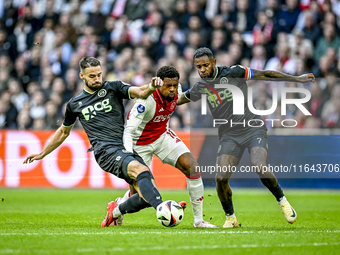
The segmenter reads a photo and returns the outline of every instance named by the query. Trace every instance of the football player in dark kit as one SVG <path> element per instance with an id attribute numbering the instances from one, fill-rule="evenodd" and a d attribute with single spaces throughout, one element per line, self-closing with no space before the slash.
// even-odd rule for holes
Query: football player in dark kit
<path id="1" fill-rule="evenodd" d="M 120 81 L 102 81 L 102 72 L 100 63 L 96 58 L 90 57 L 85 57 L 79 61 L 80 71 L 80 77 L 84 82 L 84 90 L 70 100 L 67 105 L 63 124 L 55 133 L 51 140 L 40 153 L 30 155 L 24 160 L 24 164 L 42 159 L 64 142 L 70 133 L 72 127 L 78 117 L 91 143 L 95 158 L 99 165 L 102 169 L 123 179 L 135 188 L 139 192 L 132 196 L 126 201 L 118 206 L 116 202 L 112 201 L 108 205 L 107 215 L 101 224 L 102 227 L 107 227 L 123 214 L 136 212 L 144 208 L 152 206 L 156 209 L 158 205 L 162 203 L 162 198 L 155 184 L 152 174 L 141 158 L 137 154 L 126 151 L 123 142 L 124 120 L 124 112 L 123 99 L 142 98 L 146 98 L 154 92 L 156 88 L 162 85 L 163 81 L 158 77 L 153 77 L 150 84 L 139 87 L 131 86 Z"/>
<path id="2" fill-rule="evenodd" d="M 214 88 L 215 84 L 226 83 L 236 86 L 243 91 L 244 98 L 248 98 L 246 79 L 257 79 L 275 81 L 288 81 L 305 83 L 310 81 L 314 82 L 315 78 L 311 73 L 298 76 L 293 76 L 277 71 L 273 71 L 257 70 L 237 65 L 232 67 L 222 66 L 216 66 L 216 61 L 210 49 L 206 48 L 200 48 L 195 51 L 193 58 L 194 64 L 202 80 L 194 85 L 191 89 L 185 92 L 178 103 L 178 105 L 192 101 L 196 101 L 201 99 L 202 94 L 206 94 L 208 98 L 208 104 L 214 119 L 222 119 L 231 120 L 239 125 L 220 125 L 218 130 L 219 136 L 219 145 L 216 164 L 221 167 L 229 167 L 237 166 L 246 148 L 249 150 L 251 165 L 257 167 L 257 173 L 263 183 L 275 197 L 288 223 L 294 223 L 297 218 L 297 214 L 286 198 L 274 174 L 269 171 L 263 171 L 266 167 L 267 149 L 267 129 L 261 116 L 252 113 L 246 104 L 244 106 L 244 115 L 233 115 L 233 94 L 225 88 Z M 229 179 L 232 175 L 232 171 L 220 171 L 216 173 L 216 187 L 219 198 L 226 215 L 226 220 L 223 226 L 225 228 L 237 227 L 237 220 L 234 211 L 232 200 L 232 191 L 229 184 Z M 250 120 L 262 120 L 262 124 L 260 121 L 253 121 L 250 126 L 241 124 Z M 216 95 L 224 92 L 224 96 L 214 98 L 212 95 Z"/>

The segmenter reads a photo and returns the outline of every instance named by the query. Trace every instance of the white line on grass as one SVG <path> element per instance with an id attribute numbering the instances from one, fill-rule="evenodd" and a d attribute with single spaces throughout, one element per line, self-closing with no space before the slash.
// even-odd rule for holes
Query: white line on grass
<path id="1" fill-rule="evenodd" d="M 310 246 L 314 247 L 319 246 L 339 246 L 340 243 L 298 243 L 294 244 L 290 243 L 282 243 L 274 245 L 268 244 L 244 244 L 236 245 L 238 244 L 230 245 L 214 245 L 184 246 L 158 246 L 138 247 L 138 250 L 148 251 L 157 250 L 195 250 L 200 249 L 198 250 L 207 249 L 226 249 L 235 248 L 239 249 L 246 248 L 266 248 L 289 247 L 303 247 Z M 113 248 L 104 249 L 102 248 L 80 248 L 76 249 L 76 253 L 91 253 L 96 252 L 100 253 L 104 252 L 125 251 L 135 251 L 135 247 L 115 247 Z M 20 253 L 23 251 L 19 249 L 0 249 L 0 254 L 7 254 Z M 37 250 L 38 253 L 44 253 L 49 252 L 46 250 Z M 66 251 L 60 251 L 54 250 L 54 253 L 62 253 Z"/>
<path id="2" fill-rule="evenodd" d="M 288 230 L 282 231 L 276 230 L 264 231 L 266 230 L 252 231 L 224 231 L 226 230 L 220 231 L 216 230 L 212 231 L 195 231 L 197 230 L 189 231 L 184 231 L 178 230 L 180 231 L 148 231 L 148 234 L 158 234 L 162 235 L 163 234 L 167 235 L 176 234 L 174 235 L 183 234 L 210 234 L 208 235 L 215 234 L 251 234 L 255 233 L 260 234 L 277 234 L 302 232 L 305 233 L 340 233 L 340 230 Z M 109 233 L 105 231 L 106 232 L 70 232 L 54 233 L 56 232 L 50 233 L 0 233 L 0 236 L 51 236 L 74 235 L 106 235 Z M 123 235 L 130 235 L 137 234 L 137 235 L 141 234 L 140 232 L 130 231 L 123 231 L 119 232 L 111 232 L 113 233 Z"/>

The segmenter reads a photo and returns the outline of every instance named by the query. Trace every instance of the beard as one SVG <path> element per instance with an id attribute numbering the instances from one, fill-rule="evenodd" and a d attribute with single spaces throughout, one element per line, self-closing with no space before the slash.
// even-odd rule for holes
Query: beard
<path id="1" fill-rule="evenodd" d="M 86 86 L 92 90 L 96 90 L 100 88 L 101 84 L 102 83 L 97 83 L 91 84 L 85 79 L 84 78 L 85 84 Z"/>

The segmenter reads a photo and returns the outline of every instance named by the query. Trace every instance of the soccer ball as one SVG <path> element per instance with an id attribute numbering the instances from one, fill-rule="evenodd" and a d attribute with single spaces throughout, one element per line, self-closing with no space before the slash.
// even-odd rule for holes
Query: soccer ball
<path id="1" fill-rule="evenodd" d="M 166 201 L 165 201 L 158 206 L 157 209 L 157 218 L 160 223 L 164 226 L 169 227 L 173 227 L 178 225 L 182 220 L 184 216 L 184 212 L 182 206 L 177 203 L 177 202 L 170 200 Z"/>

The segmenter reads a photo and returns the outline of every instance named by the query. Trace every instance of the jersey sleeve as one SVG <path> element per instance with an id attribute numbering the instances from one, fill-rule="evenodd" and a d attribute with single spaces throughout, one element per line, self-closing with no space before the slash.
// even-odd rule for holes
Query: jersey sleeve
<path id="1" fill-rule="evenodd" d="M 129 92 L 129 90 L 131 86 L 130 84 L 125 83 L 121 81 L 115 81 L 114 84 L 114 86 L 116 93 L 120 94 L 122 98 L 127 99 L 131 99 Z"/>
<path id="2" fill-rule="evenodd" d="M 193 87 L 185 92 L 184 95 L 188 100 L 195 102 L 201 99 L 201 97 L 202 91 L 203 91 L 204 94 L 204 91 L 202 90 L 199 89 L 197 82 Z"/>
<path id="3" fill-rule="evenodd" d="M 77 114 L 72 111 L 71 108 L 70 102 L 68 102 L 66 107 L 65 116 L 64 123 L 63 121 L 63 126 L 68 127 L 72 126 L 75 122 L 77 117 Z"/>
<path id="4" fill-rule="evenodd" d="M 182 90 L 182 87 L 180 83 L 179 82 L 177 93 L 178 97 L 177 102 L 178 103 L 181 98 L 182 94 L 184 94 Z"/>
<path id="5" fill-rule="evenodd" d="M 124 146 L 127 151 L 133 152 L 133 135 L 138 128 L 141 124 L 148 110 L 152 109 L 151 108 L 148 104 L 148 99 L 137 99 L 134 105 L 130 111 L 127 117 L 127 120 L 126 125 L 124 131 Z"/>
<path id="6" fill-rule="evenodd" d="M 232 66 L 230 71 L 232 75 L 236 78 L 243 78 L 245 80 L 249 80 L 254 78 L 253 69 L 239 65 L 235 65 L 237 66 Z"/>

